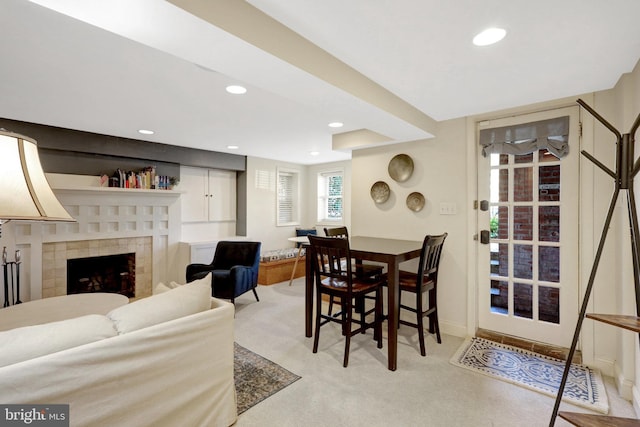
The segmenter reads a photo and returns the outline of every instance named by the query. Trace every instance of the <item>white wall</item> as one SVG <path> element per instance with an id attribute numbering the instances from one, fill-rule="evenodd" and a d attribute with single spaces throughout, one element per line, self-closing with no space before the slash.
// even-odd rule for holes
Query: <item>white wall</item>
<path id="1" fill-rule="evenodd" d="M 467 313 L 467 245 L 472 236 L 467 225 L 467 217 L 469 206 L 467 175 L 466 119 L 459 119 L 439 123 L 436 138 L 395 145 L 355 151 L 352 157 L 352 174 L 354 178 L 351 184 L 352 198 L 351 235 L 366 235 L 423 241 L 425 234 L 449 233 L 441 262 L 440 282 L 446 285 L 439 288 L 439 320 L 444 333 L 462 336 L 466 335 Z M 409 155 L 414 163 L 414 172 L 408 181 L 398 183 L 388 175 L 388 165 L 393 156 L 402 153 Z M 370 197 L 371 186 L 380 179 L 390 185 L 391 195 L 388 201 L 378 205 Z M 427 200 L 423 210 L 416 213 L 406 207 L 406 196 L 415 191 L 422 193 Z M 454 203 L 458 212 L 454 215 L 439 215 L 440 203 Z"/>
<path id="2" fill-rule="evenodd" d="M 281 167 L 300 171 L 300 189 L 306 188 L 306 181 L 305 166 L 259 158 L 249 157 L 247 161 L 247 236 L 254 240 L 262 242 L 262 251 L 274 250 L 286 247 L 294 247 L 293 243 L 287 241 L 287 238 L 295 236 L 295 226 L 277 226 L 276 217 L 276 189 L 277 169 Z M 306 218 L 307 212 L 307 207 L 303 196 L 301 206 L 300 218 Z M 300 225 L 306 228 L 306 223 Z"/>

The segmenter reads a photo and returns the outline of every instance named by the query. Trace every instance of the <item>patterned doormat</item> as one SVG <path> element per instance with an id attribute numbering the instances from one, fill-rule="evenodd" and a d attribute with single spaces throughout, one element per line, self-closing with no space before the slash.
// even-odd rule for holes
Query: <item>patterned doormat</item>
<path id="1" fill-rule="evenodd" d="M 273 362 L 235 343 L 234 344 L 234 376 L 237 399 L 237 407 L 238 415 L 286 387 L 301 378 L 285 369 Z"/>
<path id="2" fill-rule="evenodd" d="M 555 397 L 561 381 L 565 365 L 565 361 L 538 354 L 522 349 L 479 338 L 473 338 L 464 342 L 450 360 L 452 364 Z M 564 401 L 605 414 L 609 412 L 609 405 L 603 381 L 599 372 L 585 366 L 572 363 L 563 394 Z"/>

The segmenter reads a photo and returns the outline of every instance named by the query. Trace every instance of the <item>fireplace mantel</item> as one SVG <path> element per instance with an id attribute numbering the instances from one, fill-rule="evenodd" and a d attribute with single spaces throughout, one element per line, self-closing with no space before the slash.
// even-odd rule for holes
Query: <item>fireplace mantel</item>
<path id="1" fill-rule="evenodd" d="M 24 300 L 39 299 L 50 295 L 50 290 L 43 296 L 43 284 L 51 277 L 43 277 L 43 245 L 50 243 L 93 241 L 103 241 L 109 239 L 133 239 L 147 237 L 151 239 L 152 256 L 150 282 L 154 284 L 163 281 L 177 280 L 180 274 L 175 274 L 175 256 L 180 238 L 181 213 L 180 206 L 180 190 L 155 190 L 108 188 L 99 187 L 99 177 L 53 174 L 47 174 L 47 178 L 56 195 L 62 204 L 76 221 L 75 223 L 10 223 L 14 231 L 16 246 L 22 253 L 22 269 L 24 276 L 21 294 L 25 296 Z M 57 288 L 55 297 L 63 291 Z"/>

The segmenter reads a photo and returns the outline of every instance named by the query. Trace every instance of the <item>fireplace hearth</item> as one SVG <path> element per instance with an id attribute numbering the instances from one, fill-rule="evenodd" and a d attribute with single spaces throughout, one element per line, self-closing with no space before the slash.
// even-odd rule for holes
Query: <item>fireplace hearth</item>
<path id="1" fill-rule="evenodd" d="M 70 259 L 67 260 L 67 294 L 72 294 L 98 292 L 117 293 L 124 295 L 131 298 L 135 296 L 135 275 L 136 253 L 121 254 Z"/>

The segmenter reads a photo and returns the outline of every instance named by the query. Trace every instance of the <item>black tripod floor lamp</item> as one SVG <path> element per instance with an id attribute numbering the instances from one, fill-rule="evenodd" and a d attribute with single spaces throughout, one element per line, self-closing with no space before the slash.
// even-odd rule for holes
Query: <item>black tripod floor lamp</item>
<path id="1" fill-rule="evenodd" d="M 638 313 L 640 313 L 640 253 L 639 248 L 640 238 L 633 183 L 635 177 L 640 171 L 640 158 L 634 162 L 634 150 L 635 134 L 640 124 L 640 114 L 636 119 L 628 133 L 622 134 L 582 100 L 578 98 L 577 102 L 595 118 L 612 132 L 616 138 L 616 171 L 611 170 L 586 151 L 582 151 L 583 155 L 615 180 L 614 191 L 599 242 L 579 314 L 569 353 L 566 362 L 549 426 L 553 426 L 555 422 L 577 344 L 598 268 L 606 239 L 620 191 L 627 190 L 627 206 L 629 221 L 636 306 L 635 329 L 624 322 L 629 322 L 628 317 L 613 315 L 589 315 L 589 317 L 628 329 L 638 331 Z M 561 417 L 566 417 L 561 413 Z"/>

